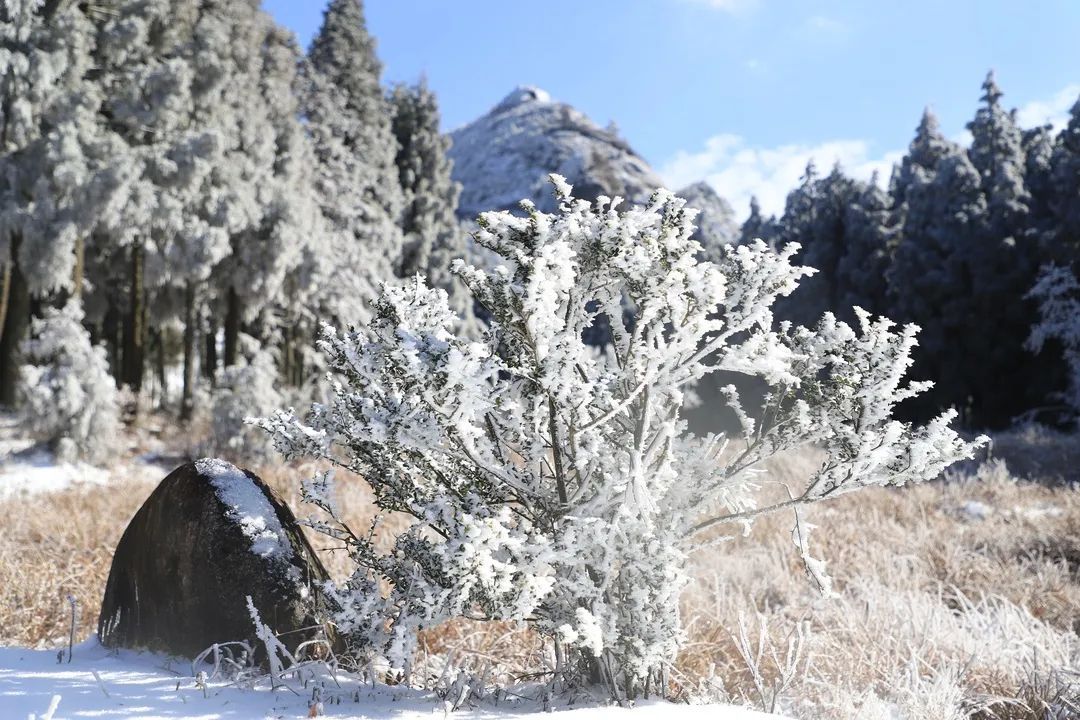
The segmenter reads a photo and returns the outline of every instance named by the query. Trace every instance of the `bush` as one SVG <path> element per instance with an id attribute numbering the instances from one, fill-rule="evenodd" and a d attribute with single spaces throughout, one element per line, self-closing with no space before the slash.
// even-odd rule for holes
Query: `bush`
<path id="1" fill-rule="evenodd" d="M 337 523 L 315 524 L 348 544 L 358 569 L 339 593 L 338 627 L 350 636 L 357 653 L 383 656 L 407 672 L 417 631 L 453 617 L 527 621 L 551 642 L 556 660 L 553 687 L 601 684 L 618 700 L 667 686 L 664 677 L 684 639 L 677 601 L 687 581 L 687 554 L 722 523 L 748 523 L 761 514 L 784 509 L 793 512 L 794 538 L 809 573 L 828 590 L 822 564 L 806 551 L 808 529 L 798 515 L 799 506 L 866 486 L 926 480 L 975 449 L 949 429 L 950 413 L 920 429 L 891 419 L 892 406 L 927 386 L 902 384 L 916 332 L 858 312 L 858 332 L 827 314 L 814 330 L 774 324 L 771 306 L 812 271 L 789 264 L 796 245 L 776 254 L 762 243 L 724 248 L 718 263 L 700 261 L 691 213 L 672 194 L 659 190 L 648 205 L 619 212 L 617 199 L 575 200 L 563 178 L 552 176 L 560 211 L 550 216 L 523 201 L 524 218 L 501 212 L 481 215 L 476 242 L 500 256 L 502 263 L 487 271 L 457 263 L 455 271 L 492 320 L 479 343 L 458 337 L 444 291 L 428 289 L 420 279 L 384 291 L 368 334 L 325 331 L 321 346 L 339 379 L 327 404 L 314 405 L 304 421 L 288 410 L 261 421 L 285 455 L 318 457 L 366 476 L 382 513 L 406 513 L 416 520 L 387 555 L 377 552 L 370 535 Z M 741 420 L 742 431 L 732 436 L 688 436 L 681 416 L 687 392 L 703 375 L 720 370 L 761 377 L 774 389 L 751 419 L 733 385 L 722 395 Z M 758 492 L 771 481 L 757 469 L 770 456 L 812 443 L 824 448 L 826 459 L 807 485 L 772 499 Z M 329 471 L 306 484 L 306 498 L 334 515 Z M 611 345 L 599 350 L 582 340 L 587 329 L 611 317 Z"/>
<path id="2" fill-rule="evenodd" d="M 19 391 L 22 420 L 38 440 L 48 443 L 62 460 L 84 459 L 93 462 L 103 461 L 110 450 L 118 428 L 119 414 L 115 384 L 110 374 L 104 349 L 92 346 L 89 335 L 82 324 L 83 312 L 77 302 L 69 302 L 63 309 L 48 308 L 43 317 L 32 322 L 30 336 L 22 348 L 28 364 L 22 368 Z"/>

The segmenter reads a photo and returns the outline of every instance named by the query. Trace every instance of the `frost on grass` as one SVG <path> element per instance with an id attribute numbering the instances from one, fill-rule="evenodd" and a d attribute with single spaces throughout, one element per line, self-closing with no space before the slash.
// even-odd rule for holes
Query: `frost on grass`
<path id="1" fill-rule="evenodd" d="M 784 511 L 869 486 L 928 480 L 976 448 L 950 429 L 951 412 L 920 428 L 891 418 L 894 405 L 927 387 L 903 381 L 917 332 L 856 310 L 857 329 L 827 314 L 813 329 L 774 323 L 771 307 L 813 271 L 790 264 L 797 245 L 775 252 L 761 242 L 721 249 L 717 263 L 702 261 L 691 212 L 672 194 L 658 190 L 647 204 L 622 211 L 619 199 L 575 200 L 563 178 L 552 177 L 559 211 L 548 215 L 523 201 L 524 218 L 501 212 L 481 215 L 475 241 L 501 259 L 490 271 L 457 263 L 455 271 L 492 320 L 481 341 L 460 337 L 444 291 L 426 287 L 420 278 L 385 290 L 366 333 L 325 331 L 321 346 L 335 375 L 330 398 L 302 419 L 289 410 L 260 421 L 286 456 L 314 456 L 367 477 L 381 512 L 405 513 L 415 520 L 387 555 L 377 552 L 370 535 L 333 522 L 314 525 L 348 544 L 358 570 L 339 592 L 339 625 L 359 654 L 382 657 L 408 672 L 418 630 L 455 617 L 526 621 L 554 644 L 553 688 L 601 683 L 619 700 L 660 687 L 685 637 L 678 602 L 687 580 L 687 554 L 725 525 L 746 526 L 762 513 Z M 739 433 L 693 437 L 681 416 L 688 392 L 701 377 L 718 370 L 759 377 L 772 388 L 760 407 L 749 407 L 733 385 L 722 397 L 744 422 Z M 805 486 L 780 485 L 760 468 L 767 458 L 811 443 L 823 449 L 825 459 Z M 825 566 L 806 549 L 808 528 L 795 516 L 793 537 L 812 577 L 826 590 Z M 604 322 L 610 325 L 610 343 L 601 350 L 583 341 L 587 330 Z M 326 474 L 318 477 L 322 491 L 309 496 L 327 512 Z"/>
<path id="2" fill-rule="evenodd" d="M 241 527 L 242 532 L 251 544 L 251 551 L 260 557 L 287 560 L 292 557 L 292 548 L 273 506 L 253 480 L 237 467 L 223 460 L 206 458 L 196 461 L 196 468 L 200 475 L 209 479 L 219 499 L 226 507 L 227 516 Z"/>

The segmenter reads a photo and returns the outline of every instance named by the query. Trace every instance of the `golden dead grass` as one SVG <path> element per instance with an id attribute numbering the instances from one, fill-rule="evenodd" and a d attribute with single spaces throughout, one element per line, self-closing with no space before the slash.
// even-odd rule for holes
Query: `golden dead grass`
<path id="1" fill-rule="evenodd" d="M 683 600 L 688 641 L 673 680 L 686 690 L 759 705 L 771 703 L 800 717 L 847 718 L 904 718 L 1049 717 L 1039 703 L 1063 705 L 1075 697 L 1067 671 L 1077 667 L 1080 647 L 1080 492 L 1014 480 L 1002 465 L 990 463 L 973 478 L 907 488 L 867 490 L 806 510 L 806 519 L 817 526 L 810 538 L 814 553 L 827 561 L 837 597 L 823 598 L 806 577 L 790 540 L 791 516 L 777 515 L 758 522 L 750 535 L 710 546 L 694 555 L 694 582 Z M 0 644 L 57 647 L 66 641 L 69 615 L 66 595 L 77 597 L 80 610 L 79 638 L 93 632 L 113 548 L 129 519 L 154 486 L 129 482 L 123 485 L 73 488 L 65 492 L 0 502 Z M 530 633 L 507 623 L 452 622 L 424 634 L 419 668 L 435 673 L 449 655 L 456 664 L 510 676 L 543 669 L 544 648 Z M 370 493 L 361 480 L 339 475 L 339 505 L 354 528 L 366 528 L 371 518 Z M 297 509 L 299 481 L 315 468 L 291 465 L 261 472 Z M 332 572 L 340 578 L 349 571 L 348 559 L 325 538 L 312 538 Z M 785 459 L 772 471 L 795 482 L 816 465 L 812 454 Z M 398 520 L 389 520 L 381 537 L 387 543 Z M 763 657 L 753 658 L 764 632 Z"/>

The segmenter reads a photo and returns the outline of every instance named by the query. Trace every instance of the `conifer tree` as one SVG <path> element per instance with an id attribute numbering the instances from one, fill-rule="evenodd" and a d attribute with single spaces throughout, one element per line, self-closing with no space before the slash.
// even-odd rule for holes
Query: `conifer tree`
<path id="1" fill-rule="evenodd" d="M 1043 263 L 1041 238 L 1029 218 L 1031 197 L 1025 182 L 1028 159 L 1023 144 L 1023 135 L 1016 123 L 1015 113 L 1006 110 L 1001 103 L 1002 93 L 990 71 L 983 84 L 982 105 L 968 127 L 974 138 L 968 155 L 981 178 L 987 211 L 980 225 L 981 238 L 972 247 L 968 262 L 971 276 L 974 312 L 964 337 L 969 359 L 979 358 L 968 371 L 973 383 L 972 402 L 973 419 L 997 427 L 1040 400 L 1046 389 L 1041 380 L 1046 376 L 1032 365 L 1038 358 L 1023 351 L 1016 341 L 1025 334 L 1037 319 L 1035 304 L 1024 297 L 1035 283 L 1037 268 Z M 1014 392 L 1000 393 L 998 383 L 1003 376 L 1027 379 Z"/>
<path id="2" fill-rule="evenodd" d="M 935 113 L 928 106 L 923 112 L 913 140 L 891 180 L 890 192 L 898 206 L 902 205 L 911 184 L 927 180 L 925 175 L 934 173 L 939 163 L 956 149 L 956 144 L 946 139 L 941 132 L 939 122 Z"/>
<path id="3" fill-rule="evenodd" d="M 396 147 L 386 98 L 379 83 L 381 66 L 375 55 L 374 41 L 366 32 L 360 0 L 332 0 L 325 13 L 323 24 L 311 47 L 303 75 L 302 106 L 315 157 L 315 190 L 328 231 L 327 250 L 312 257 L 310 272 L 324 291 L 319 298 L 320 315 L 342 323 L 366 324 L 370 317 L 370 305 L 379 292 L 380 282 L 393 279 L 400 264 L 403 238 L 399 223 L 403 202 L 395 161 Z"/>
<path id="4" fill-rule="evenodd" d="M 90 182 L 97 140 L 89 119 L 96 89 L 86 84 L 84 76 L 91 64 L 94 29 L 81 7 L 15 0 L 0 7 L 0 155 L 0 262 L 4 263 L 0 291 L 0 404 L 14 405 L 19 363 L 19 349 L 29 327 L 32 295 L 42 298 L 74 289 L 82 272 L 76 259 L 82 255 L 80 247 L 93 224 L 96 208 L 106 200 L 96 195 L 99 186 Z"/>
<path id="5" fill-rule="evenodd" d="M 836 311 L 842 319 L 847 319 L 843 308 L 860 307 L 874 315 L 888 316 L 885 278 L 891 259 L 891 254 L 899 237 L 899 229 L 894 222 L 889 195 L 879 186 L 877 173 L 853 198 L 845 210 L 844 233 L 844 246 L 836 268 L 837 304 Z"/>
<path id="6" fill-rule="evenodd" d="M 1016 124 L 1014 116 L 1001 105 L 1002 94 L 992 71 L 987 76 L 982 86 L 984 93 L 981 98 L 984 105 L 979 108 L 973 121 L 967 125 L 973 139 L 968 153 L 972 163 L 979 172 L 984 193 L 988 201 L 988 230 L 992 235 L 1003 238 L 1016 236 L 1024 225 L 1029 197 L 1024 182 L 1026 159 L 1022 144 L 1022 133 Z"/>
<path id="7" fill-rule="evenodd" d="M 1069 122 L 1059 135 L 1052 157 L 1052 180 L 1053 192 L 1050 203 L 1058 238 L 1057 245 L 1071 261 L 1080 256 L 1080 98 L 1071 108 Z"/>
<path id="8" fill-rule="evenodd" d="M 890 317 L 917 324 L 922 328 L 920 347 L 915 353 L 914 371 L 934 381 L 936 385 L 920 400 L 907 406 L 914 415 L 923 416 L 937 408 L 951 406 L 970 411 L 970 399 L 973 392 L 968 351 L 966 346 L 975 312 L 971 259 L 983 233 L 982 225 L 986 210 L 986 201 L 981 189 L 981 178 L 962 148 L 950 147 L 933 172 L 915 165 L 902 198 L 895 198 L 904 208 L 903 238 L 897 246 L 888 275 Z"/>
<path id="9" fill-rule="evenodd" d="M 759 201 L 756 196 L 752 196 L 750 202 L 750 214 L 741 227 L 738 239 L 738 244 L 745 245 L 757 239 L 761 239 L 769 245 L 775 247 L 774 241 L 778 232 L 777 221 L 773 216 L 766 217 L 762 214 Z"/>
<path id="10" fill-rule="evenodd" d="M 440 287 L 448 292 L 451 306 L 460 314 L 471 316 L 471 307 L 464 288 L 450 270 L 453 260 L 466 258 L 466 237 L 456 217 L 460 185 L 451 179 L 452 162 L 446 157 L 451 141 L 439 132 L 439 112 L 435 96 L 422 79 L 414 88 L 398 84 L 390 95 L 394 135 L 399 146 L 395 160 L 403 193 L 404 207 L 401 221 L 405 239 L 400 270 L 402 276 L 408 278 L 418 273 L 423 276 L 431 287 Z"/>
<path id="11" fill-rule="evenodd" d="M 798 243 L 800 250 L 796 257 L 808 267 L 814 268 L 815 273 L 804 281 L 797 292 L 778 303 L 778 313 L 781 317 L 803 325 L 814 324 L 825 312 L 838 307 L 837 267 L 845 248 L 846 209 L 861 190 L 851 179 L 847 178 L 836 165 L 826 178 L 819 178 L 812 161 L 807 167 L 800 186 L 789 194 L 784 215 L 781 220 L 778 241 L 780 245 Z"/>

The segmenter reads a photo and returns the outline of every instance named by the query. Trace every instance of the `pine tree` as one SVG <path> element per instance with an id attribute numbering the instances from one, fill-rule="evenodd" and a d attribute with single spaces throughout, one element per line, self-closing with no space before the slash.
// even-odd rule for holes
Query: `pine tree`
<path id="1" fill-rule="evenodd" d="M 844 309 L 859 306 L 874 315 L 888 315 L 885 278 L 891 259 L 891 254 L 899 238 L 899 228 L 895 225 L 889 196 L 879 185 L 877 173 L 845 209 L 844 234 L 844 247 L 836 267 L 837 297 L 835 311 L 843 319 L 848 319 Z"/>
<path id="2" fill-rule="evenodd" d="M 946 157 L 956 150 L 956 145 L 945 138 L 941 132 L 938 118 L 928 106 L 924 110 L 914 138 L 910 144 L 907 152 L 891 179 L 890 193 L 896 202 L 902 204 L 912 183 L 925 181 L 925 175 L 934 173 L 939 163 Z"/>
<path id="3" fill-rule="evenodd" d="M 315 157 L 315 190 L 328 231 L 327 248 L 310 258 L 310 272 L 324 291 L 318 299 L 321 317 L 335 318 L 335 322 L 365 324 L 370 318 L 370 305 L 379 292 L 380 283 L 395 277 L 402 253 L 403 237 L 399 224 L 403 201 L 395 161 L 397 149 L 385 96 L 379 83 L 381 67 L 374 53 L 374 42 L 366 32 L 360 0 L 332 0 L 325 13 L 323 24 L 311 47 L 303 75 L 302 106 Z"/>
<path id="4" fill-rule="evenodd" d="M 1080 98 L 1071 108 L 1069 122 L 1059 135 L 1052 157 L 1052 181 L 1053 191 L 1050 202 L 1057 234 L 1056 246 L 1066 253 L 1069 261 L 1080 257 Z"/>
<path id="5" fill-rule="evenodd" d="M 772 247 L 776 247 L 774 241 L 778 233 L 778 223 L 774 216 L 766 217 L 762 215 L 759 201 L 756 196 L 752 196 L 750 202 L 750 214 L 741 226 L 737 244 L 745 245 L 759 239 Z"/>
<path id="6" fill-rule="evenodd" d="M 82 324 L 83 314 L 76 299 L 59 309 L 47 308 L 41 318 L 35 319 L 24 349 L 28 364 L 24 367 L 19 392 L 21 398 L 20 419 L 38 440 L 48 443 L 60 458 L 70 461 L 79 458 L 95 462 L 103 461 L 113 445 L 120 421 L 115 386 L 110 376 L 104 350 L 91 344 L 89 335 Z"/>
<path id="7" fill-rule="evenodd" d="M 982 86 L 984 93 L 981 98 L 984 105 L 979 108 L 973 121 L 967 126 L 973 138 L 969 153 L 970 160 L 980 174 L 983 189 L 988 201 L 988 230 L 993 236 L 1004 238 L 1015 237 L 1025 225 L 1029 196 L 1024 183 L 1026 159 L 1022 144 L 1022 133 L 1016 124 L 1014 116 L 1001 105 L 1002 93 L 991 70 Z"/>
<path id="8" fill-rule="evenodd" d="M 96 139 L 91 118 L 95 91 L 83 79 L 92 63 L 94 28 L 81 7 L 17 0 L 0 7 L 0 113 L 0 257 L 3 263 L 3 285 L 0 289 L 0 404 L 14 405 L 19 362 L 18 352 L 29 326 L 32 296 L 47 298 L 81 285 L 81 246 L 94 223 L 96 208 L 106 200 L 89 180 L 95 164 Z"/>
<path id="9" fill-rule="evenodd" d="M 440 287 L 448 292 L 451 306 L 464 318 L 472 315 L 471 302 L 464 288 L 450 271 L 453 260 L 466 258 L 466 237 L 456 217 L 457 204 L 461 186 L 451 179 L 452 162 L 446 157 L 451 141 L 439 132 L 439 112 L 435 96 L 423 80 L 413 88 L 398 84 L 390 95 L 393 121 L 392 128 L 399 148 L 395 160 L 405 202 L 401 221 L 405 239 L 400 274 L 408 279 L 418 273 L 423 276 L 431 287 Z"/>
<path id="10" fill-rule="evenodd" d="M 972 379 L 972 359 L 968 347 L 976 310 L 971 262 L 983 233 L 982 225 L 986 214 L 986 201 L 982 192 L 980 175 L 961 148 L 951 147 L 932 172 L 919 166 L 911 175 L 903 198 L 893 198 L 904 207 L 903 237 L 897 246 L 887 278 L 890 316 L 900 321 L 917 323 L 922 329 L 920 346 L 915 353 L 914 371 L 934 381 L 936 386 L 919 401 L 909 403 L 909 409 L 915 416 L 925 416 L 936 408 L 954 406 L 966 411 L 965 420 L 970 420 L 970 399 L 975 389 Z"/>
<path id="11" fill-rule="evenodd" d="M 835 311 L 839 306 L 839 288 L 837 278 L 837 268 L 845 249 L 847 209 L 862 188 L 845 176 L 839 166 L 835 166 L 828 176 L 819 179 L 812 161 L 807 167 L 800 186 L 789 194 L 777 239 L 778 244 L 798 243 L 800 250 L 796 256 L 799 262 L 815 269 L 815 273 L 804 281 L 797 292 L 778 304 L 778 316 L 802 325 L 812 325 L 827 311 Z"/>

